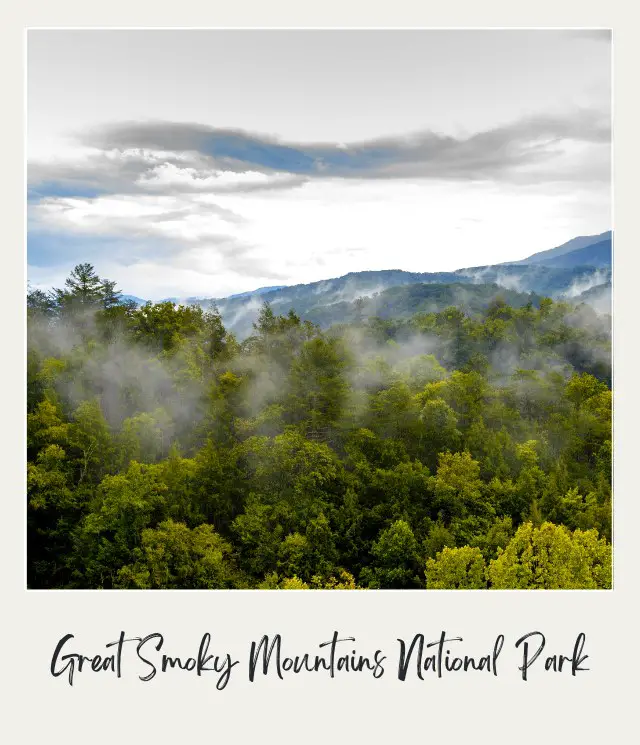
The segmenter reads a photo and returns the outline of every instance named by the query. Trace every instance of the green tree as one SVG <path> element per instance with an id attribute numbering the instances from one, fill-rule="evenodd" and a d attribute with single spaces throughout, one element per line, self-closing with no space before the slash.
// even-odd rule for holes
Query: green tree
<path id="1" fill-rule="evenodd" d="M 143 529 L 141 546 L 134 550 L 135 562 L 121 567 L 114 586 L 127 588 L 188 589 L 226 589 L 243 586 L 244 582 L 233 563 L 231 545 L 220 537 L 211 525 L 203 524 L 193 529 L 169 519 L 160 523 L 156 529 Z"/>
<path id="2" fill-rule="evenodd" d="M 29 462 L 27 466 L 27 546 L 29 558 L 27 579 L 29 587 L 40 588 L 62 586 L 68 581 L 67 565 L 72 549 L 72 532 L 81 517 L 80 509 L 82 505 L 80 495 L 73 490 L 70 475 L 71 470 L 65 450 L 57 444 L 49 444 L 40 451 L 35 462 Z"/>
<path id="3" fill-rule="evenodd" d="M 293 423 L 300 424 L 309 439 L 325 441 L 329 438 L 331 427 L 335 425 L 341 417 L 348 396 L 348 386 L 345 373 L 346 363 L 345 352 L 336 340 L 319 337 L 305 342 L 302 346 L 298 356 L 292 361 L 289 382 L 290 393 L 285 409 L 285 416 Z"/>
<path id="4" fill-rule="evenodd" d="M 461 441 L 461 434 L 457 427 L 457 416 L 451 407 L 441 398 L 433 398 L 426 401 L 420 414 L 420 420 L 423 426 L 423 431 L 420 437 L 424 460 L 430 467 L 435 469 L 438 461 L 438 455 L 448 450 L 455 451 L 459 448 Z"/>
<path id="5" fill-rule="evenodd" d="M 114 475 L 106 475 L 99 485 L 89 510 L 75 535 L 74 557 L 75 569 L 72 581 L 75 586 L 107 588 L 116 586 L 119 569 L 135 559 L 134 551 L 140 544 L 143 530 L 167 518 L 167 486 L 163 483 L 160 467 L 139 464 L 133 461 L 125 473 Z"/>
<path id="6" fill-rule="evenodd" d="M 482 483 L 480 477 L 479 463 L 471 458 L 470 452 L 459 453 L 440 453 L 439 462 L 434 482 L 434 491 L 436 502 L 436 507 L 448 518 L 461 515 L 466 511 L 477 512 L 486 509 L 482 501 Z"/>
<path id="7" fill-rule="evenodd" d="M 596 530 L 570 532 L 565 526 L 558 526 L 548 522 L 536 529 L 530 522 L 521 525 L 507 546 L 489 566 L 488 576 L 492 589 L 584 589 L 607 588 L 611 586 L 612 567 L 611 546 L 598 536 Z"/>
<path id="8" fill-rule="evenodd" d="M 460 548 L 445 548 L 434 558 L 428 558 L 426 566 L 427 589 L 485 589 L 487 584 L 485 577 L 485 562 L 481 551 L 477 548 L 465 546 Z"/>
<path id="9" fill-rule="evenodd" d="M 373 559 L 373 566 L 364 568 L 360 577 L 362 583 L 372 588 L 404 588 L 417 586 L 416 570 L 418 561 L 417 542 L 409 524 L 402 520 L 398 520 L 389 527 L 381 532 L 377 540 L 373 543 L 371 551 Z"/>
<path id="10" fill-rule="evenodd" d="M 69 429 L 69 443 L 77 454 L 78 484 L 86 479 L 96 483 L 109 471 L 113 464 L 114 450 L 112 436 L 109 425 L 105 419 L 98 400 L 83 400 L 74 411 Z"/>
<path id="11" fill-rule="evenodd" d="M 123 302 L 114 282 L 100 277 L 91 264 L 78 264 L 60 291 L 27 290 L 27 498 L 28 580 L 31 587 L 184 587 L 355 588 L 355 578 L 365 587 L 418 588 L 426 565 L 429 586 L 598 587 L 610 585 L 612 474 L 611 320 L 572 303 L 555 301 L 484 285 L 416 285 L 385 291 L 357 304 L 334 302 L 325 307 L 303 286 L 291 289 L 291 309 L 279 316 L 265 303 L 250 337 L 238 342 L 215 306 Z M 356 295 L 364 290 L 360 277 L 354 278 Z"/>

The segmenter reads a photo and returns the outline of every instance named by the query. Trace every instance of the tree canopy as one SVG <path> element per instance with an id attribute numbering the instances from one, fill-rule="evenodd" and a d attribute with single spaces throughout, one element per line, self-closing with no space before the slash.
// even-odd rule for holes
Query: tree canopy
<path id="1" fill-rule="evenodd" d="M 588 309 L 546 299 L 537 306 L 513 307 L 498 295 L 483 310 L 468 314 L 457 307 L 400 318 L 359 318 L 324 331 L 292 312 L 279 316 L 265 303 L 251 336 L 241 341 L 228 332 L 217 309 L 165 302 L 142 305 L 122 301 L 115 282 L 99 277 L 91 264 L 79 264 L 59 290 L 28 292 L 27 409 L 28 583 L 37 588 L 147 588 L 382 589 L 598 588 L 611 586 L 611 460 L 612 454 L 610 337 Z"/>

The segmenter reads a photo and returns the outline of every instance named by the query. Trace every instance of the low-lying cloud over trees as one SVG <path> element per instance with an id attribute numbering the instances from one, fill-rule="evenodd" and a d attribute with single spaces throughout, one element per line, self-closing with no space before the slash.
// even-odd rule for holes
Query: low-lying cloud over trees
<path id="1" fill-rule="evenodd" d="M 398 318 L 362 317 L 323 330 L 291 312 L 278 315 L 265 303 L 250 336 L 241 341 L 227 331 L 217 310 L 166 302 L 141 306 L 121 302 L 115 283 L 99 278 L 91 265 L 83 264 L 54 293 L 28 293 L 28 579 L 30 587 L 101 588 L 492 588 L 608 587 L 611 583 L 611 346 L 609 320 L 582 306 L 545 299 L 513 307 L 497 295 L 469 314 L 455 307 Z"/>

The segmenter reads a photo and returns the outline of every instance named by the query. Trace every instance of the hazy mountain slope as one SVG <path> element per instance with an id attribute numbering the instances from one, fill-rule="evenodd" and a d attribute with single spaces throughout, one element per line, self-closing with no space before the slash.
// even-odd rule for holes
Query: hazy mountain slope
<path id="1" fill-rule="evenodd" d="M 342 302 L 311 308 L 303 317 L 325 329 L 334 324 L 356 322 L 375 316 L 383 319 L 400 318 L 408 318 L 418 313 L 439 312 L 450 306 L 460 307 L 463 311 L 472 314 L 484 310 L 492 300 L 499 296 L 513 307 L 521 307 L 530 302 L 537 306 L 540 300 L 539 296 L 511 291 L 494 284 L 475 285 L 462 283 L 438 284 L 419 283 L 410 285 L 392 287 L 378 294 L 349 303 Z"/>
<path id="2" fill-rule="evenodd" d="M 228 296 L 229 298 L 244 297 L 254 295 L 262 295 L 272 291 L 284 288 L 287 285 L 276 285 L 278 286 L 263 287 L 255 290 L 232 294 L 233 295 Z"/>
<path id="3" fill-rule="evenodd" d="M 493 283 L 518 292 L 532 292 L 556 298 L 564 294 L 576 295 L 592 286 L 609 281 L 611 274 L 611 269 L 585 266 L 571 267 L 549 267 L 537 264 L 531 265 L 513 264 L 515 265 L 497 265 L 462 269 L 455 272 L 459 281 L 468 281 L 478 284 Z"/>
<path id="4" fill-rule="evenodd" d="M 500 290 L 503 294 L 514 293 L 510 302 L 521 304 L 514 296 L 529 293 L 556 298 L 563 296 L 573 297 L 594 286 L 610 280 L 611 272 L 606 268 L 584 267 L 548 267 L 540 265 L 507 265 L 471 268 L 451 273 L 369 272 L 347 275 L 341 278 L 287 288 L 257 296 L 223 299 L 215 302 L 221 313 L 226 326 L 239 336 L 244 337 L 252 333 L 252 326 L 264 302 L 268 300 L 275 313 L 283 314 L 292 309 L 304 319 L 326 326 L 373 315 L 384 317 L 406 316 L 419 311 L 440 310 L 448 305 L 465 305 L 466 300 L 461 288 L 466 288 L 475 310 L 479 308 Z M 351 305 L 358 297 L 363 299 L 359 316 Z M 385 287 L 385 282 L 395 282 L 391 287 Z"/>
<path id="5" fill-rule="evenodd" d="M 131 302 L 135 302 L 139 306 L 144 305 L 147 301 L 143 299 L 133 295 L 124 294 L 120 296 L 120 300 L 124 302 L 127 301 Z"/>
<path id="6" fill-rule="evenodd" d="M 189 302 L 197 303 L 205 307 L 216 305 L 221 313 L 225 326 L 241 338 L 250 335 L 263 303 L 268 302 L 276 314 L 285 314 L 293 309 L 303 320 L 310 320 L 324 326 L 378 314 L 383 317 L 404 316 L 431 308 L 439 310 L 448 305 L 465 304 L 460 288 L 465 285 L 471 292 L 475 309 L 482 307 L 479 298 L 489 298 L 496 295 L 496 286 L 514 294 L 529 293 L 557 298 L 563 296 L 574 297 L 593 286 L 609 281 L 612 272 L 606 268 L 584 267 L 549 267 L 541 265 L 499 265 L 464 269 L 455 272 L 417 273 L 392 270 L 351 273 L 339 278 L 281 288 L 258 294 L 250 294 L 218 299 L 189 298 Z M 364 300 L 359 317 L 351 303 L 360 298 Z M 436 290 L 437 286 L 452 286 L 458 289 Z M 381 296 L 373 303 L 369 301 L 375 296 Z M 477 290 L 481 286 L 487 286 L 489 290 Z M 432 288 L 423 291 L 420 286 Z M 403 291 L 409 285 L 411 290 Z"/>
<path id="7" fill-rule="evenodd" d="M 608 239 L 577 249 L 568 253 L 552 257 L 544 261 L 545 266 L 564 268 L 582 266 L 611 267 L 612 261 L 612 246 L 611 239 Z"/>
<path id="8" fill-rule="evenodd" d="M 253 294 L 219 299 L 193 299 L 204 307 L 215 304 L 221 312 L 225 325 L 241 337 L 251 333 L 253 324 L 263 303 L 268 302 L 277 314 L 286 314 L 291 308 L 305 320 L 312 309 L 339 303 L 348 304 L 361 297 L 369 297 L 392 287 L 423 282 L 437 283 L 460 282 L 460 278 L 453 272 L 427 273 L 416 273 L 397 270 L 383 270 L 352 273 L 336 278 L 282 288 L 257 295 Z"/>
<path id="9" fill-rule="evenodd" d="M 353 272 L 340 277 L 292 286 L 265 287 L 223 298 L 187 298 L 185 302 L 205 307 L 217 306 L 227 328 L 242 339 L 251 334 L 262 305 L 267 301 L 276 314 L 286 314 L 292 309 L 303 319 L 317 323 L 323 327 L 373 316 L 385 318 L 406 317 L 418 312 L 438 311 L 449 305 L 457 305 L 471 312 L 482 309 L 499 291 L 511 305 L 522 305 L 536 295 L 589 303 L 601 312 L 607 312 L 607 301 L 603 290 L 589 294 L 590 289 L 611 284 L 611 231 L 597 236 L 582 236 L 518 262 L 460 269 L 454 272 L 412 272 L 393 270 Z"/>
<path id="10" fill-rule="evenodd" d="M 612 235 L 612 231 L 607 231 L 598 235 L 576 237 L 557 247 L 535 253 L 525 259 L 515 262 L 506 262 L 510 264 L 547 264 L 549 260 L 572 252 L 593 244 L 606 240 L 611 240 Z"/>
<path id="11" fill-rule="evenodd" d="M 612 310 L 612 286 L 611 281 L 588 289 L 570 300 L 576 303 L 584 302 L 589 305 L 600 314 L 611 314 Z"/>

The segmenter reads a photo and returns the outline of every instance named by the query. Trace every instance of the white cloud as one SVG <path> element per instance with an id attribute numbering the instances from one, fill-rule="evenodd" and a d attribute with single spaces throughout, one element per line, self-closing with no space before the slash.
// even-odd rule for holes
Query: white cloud
<path id="1" fill-rule="evenodd" d="M 305 282 L 366 269 L 396 268 L 429 271 L 517 259 L 580 235 L 610 229 L 610 47 L 579 31 L 412 31 L 346 32 L 134 31 L 30 31 L 28 104 L 29 212 L 29 275 L 34 282 L 58 285 L 77 260 L 89 261 L 128 292 L 153 299 L 169 295 L 223 295 L 269 284 Z"/>
<path id="2" fill-rule="evenodd" d="M 168 187 L 186 187 L 190 189 L 214 191 L 236 186 L 262 186 L 293 181 L 290 173 L 277 173 L 269 174 L 251 170 L 238 172 L 221 170 L 201 170 L 191 167 L 181 168 L 171 163 L 163 163 L 154 167 L 139 177 L 136 183 L 143 187 L 162 190 Z"/>
<path id="3" fill-rule="evenodd" d="M 215 210 L 215 205 L 208 206 L 189 196 L 153 196 L 133 194 L 129 195 L 111 195 L 92 198 L 49 198 L 33 206 L 31 212 L 32 220 L 45 228 L 56 228 L 74 233 L 90 234 L 96 236 L 126 236 L 143 234 L 189 242 L 200 240 L 206 236 L 229 234 L 229 220 Z"/>
<path id="4" fill-rule="evenodd" d="M 34 207 L 33 219 L 42 226 L 72 233 L 119 238 L 125 243 L 134 235 L 162 239 L 166 248 L 155 251 L 153 241 L 131 251 L 126 262 L 109 266 L 109 274 L 127 292 L 156 299 L 168 295 L 222 296 L 264 285 L 308 282 L 365 269 L 398 268 L 415 271 L 440 271 L 517 259 L 558 244 L 580 232 L 601 232 L 609 227 L 609 206 L 607 189 L 598 194 L 560 188 L 554 192 L 485 184 L 460 184 L 448 182 L 359 182 L 338 180 L 311 182 L 298 189 L 220 195 L 189 193 L 176 196 L 122 195 L 87 199 L 51 198 Z M 588 220 L 575 204 L 587 199 L 594 206 Z"/>

